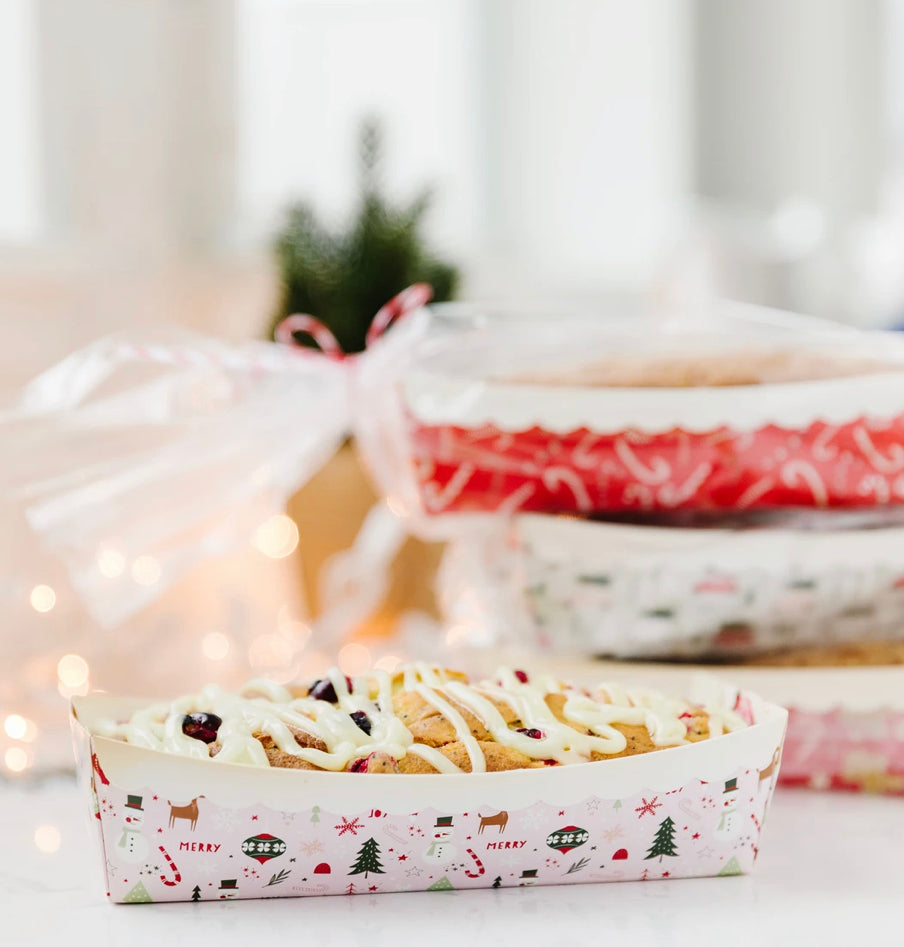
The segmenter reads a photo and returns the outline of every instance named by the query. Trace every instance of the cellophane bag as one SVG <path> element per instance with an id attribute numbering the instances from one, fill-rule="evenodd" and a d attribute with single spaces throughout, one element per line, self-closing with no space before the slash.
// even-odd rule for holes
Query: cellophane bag
<path id="1" fill-rule="evenodd" d="M 235 686 L 254 672 L 289 669 L 309 633 L 296 563 L 287 557 L 304 526 L 281 516 L 287 499 L 332 455 L 349 431 L 348 369 L 343 364 L 263 341 L 234 345 L 172 328 L 107 337 L 75 353 L 33 380 L 12 407 L 0 415 L 0 523 L 7 541 L 0 552 L 3 580 L 0 591 L 6 617 L 0 678 L 0 712 L 17 721 L 9 740 L 0 734 L 13 770 L 56 766 L 57 759 L 46 759 L 55 725 L 66 726 L 64 696 L 98 687 L 151 696 L 210 679 Z"/>
<path id="2" fill-rule="evenodd" d="M 523 513 L 498 522 L 495 529 L 474 530 L 449 542 L 439 583 L 443 612 L 461 640 L 477 646 L 507 646 L 549 653 L 634 659 L 727 661 L 792 650 L 904 640 L 904 507 L 866 512 L 796 510 L 734 516 L 666 515 L 603 520 Z"/>
<path id="3" fill-rule="evenodd" d="M 804 507 L 839 508 L 894 505 L 904 501 L 904 341 L 895 333 L 860 331 L 813 319 L 737 304 L 719 303 L 706 318 L 668 317 L 602 318 L 598 316 L 464 306 L 438 307 L 406 326 L 408 339 L 389 339 L 380 359 L 359 375 L 357 430 L 368 464 L 396 508 L 415 522 L 415 528 L 436 535 L 457 535 L 470 514 L 727 511 Z"/>

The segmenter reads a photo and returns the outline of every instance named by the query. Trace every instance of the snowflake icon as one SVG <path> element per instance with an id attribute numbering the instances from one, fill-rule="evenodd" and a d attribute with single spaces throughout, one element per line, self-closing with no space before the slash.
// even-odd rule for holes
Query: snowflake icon
<path id="1" fill-rule="evenodd" d="M 337 830 L 340 837 L 348 832 L 355 836 L 357 835 L 357 831 L 365 826 L 361 823 L 360 818 L 356 817 L 350 822 L 345 816 L 341 816 L 341 823 L 333 827 Z"/>
<path id="2" fill-rule="evenodd" d="M 655 816 L 655 810 L 663 805 L 662 803 L 658 802 L 658 796 L 654 796 L 649 802 L 645 797 L 642 797 L 642 805 L 635 808 L 635 812 L 639 813 L 638 818 L 642 818 L 644 814 L 649 814 Z"/>
<path id="3" fill-rule="evenodd" d="M 300 847 L 301 851 L 307 856 L 311 856 L 322 851 L 323 851 L 323 844 L 318 840 L 314 840 L 307 842 L 301 842 Z"/>

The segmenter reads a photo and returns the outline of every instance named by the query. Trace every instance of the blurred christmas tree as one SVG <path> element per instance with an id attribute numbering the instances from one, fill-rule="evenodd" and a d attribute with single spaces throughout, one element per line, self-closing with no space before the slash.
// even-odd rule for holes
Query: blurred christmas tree
<path id="1" fill-rule="evenodd" d="M 283 289 L 280 307 L 271 324 L 271 335 L 284 316 L 298 312 L 312 315 L 328 326 L 345 352 L 360 352 L 365 346 L 365 334 L 375 314 L 383 304 L 411 283 L 426 282 L 432 285 L 434 302 L 453 298 L 460 278 L 455 268 L 437 259 L 426 246 L 420 231 L 422 219 L 430 203 L 431 192 L 425 191 L 408 205 L 393 206 L 382 193 L 380 176 L 381 136 L 378 124 L 372 120 L 363 125 L 360 140 L 361 199 L 358 212 L 347 233 L 334 233 L 322 224 L 310 205 L 300 202 L 289 209 L 285 228 L 278 237 L 276 248 Z M 299 334 L 298 341 L 309 345 L 308 338 Z"/>

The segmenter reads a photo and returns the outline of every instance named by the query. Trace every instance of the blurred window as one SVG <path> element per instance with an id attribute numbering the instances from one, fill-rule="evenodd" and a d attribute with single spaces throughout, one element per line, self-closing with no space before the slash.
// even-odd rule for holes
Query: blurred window
<path id="1" fill-rule="evenodd" d="M 280 212 L 292 199 L 305 198 L 335 220 L 351 210 L 356 194 L 355 139 L 363 117 L 374 115 L 384 123 L 386 187 L 401 197 L 410 197 L 427 184 L 437 188 L 436 203 L 431 219 L 436 235 L 455 248 L 465 245 L 476 229 L 476 153 L 481 120 L 475 83 L 479 82 L 478 4 L 470 0 L 236 0 L 236 52 L 237 199 L 239 236 L 254 239 L 272 233 Z"/>
<path id="2" fill-rule="evenodd" d="M 36 64 L 35 3 L 31 0 L 1 0 L 0 5 L 0 244 L 29 242 L 41 231 L 41 161 L 38 140 L 38 89 Z"/>

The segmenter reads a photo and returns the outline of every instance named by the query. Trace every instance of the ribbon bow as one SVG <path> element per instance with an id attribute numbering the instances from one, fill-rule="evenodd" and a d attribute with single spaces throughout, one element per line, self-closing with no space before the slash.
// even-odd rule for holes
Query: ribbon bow
<path id="1" fill-rule="evenodd" d="M 293 314 L 284 318 L 276 327 L 275 338 L 277 342 L 311 352 L 309 348 L 301 345 L 295 337 L 295 333 L 304 333 L 311 337 L 320 349 L 318 354 L 339 361 L 354 357 L 355 353 L 345 353 L 332 331 L 322 322 L 309 314 Z M 433 293 L 432 287 L 426 283 L 415 283 L 403 290 L 381 307 L 374 317 L 365 337 L 365 346 L 368 348 L 381 337 L 389 327 L 425 305 L 431 300 Z"/>

